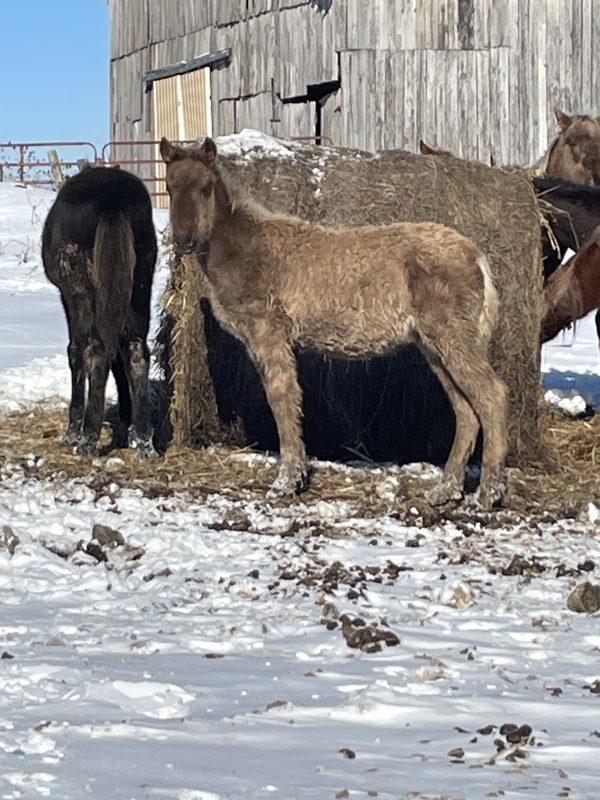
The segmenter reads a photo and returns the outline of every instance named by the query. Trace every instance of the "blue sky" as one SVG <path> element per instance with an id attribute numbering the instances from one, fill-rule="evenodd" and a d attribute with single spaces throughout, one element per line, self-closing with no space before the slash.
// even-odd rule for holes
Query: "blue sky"
<path id="1" fill-rule="evenodd" d="M 0 0 L 2 35 L 0 46 L 0 73 L 2 77 L 2 91 L 0 97 L 0 141 L 49 141 L 66 140 L 89 141 L 101 146 L 110 140 L 109 86 L 110 22 L 109 5 L 103 0 Z"/>

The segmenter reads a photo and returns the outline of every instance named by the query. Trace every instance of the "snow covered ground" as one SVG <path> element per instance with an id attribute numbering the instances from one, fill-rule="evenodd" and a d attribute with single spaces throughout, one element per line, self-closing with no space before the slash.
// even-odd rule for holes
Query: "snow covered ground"
<path id="1" fill-rule="evenodd" d="M 136 490 L 118 488 L 101 497 L 84 482 L 56 475 L 50 480 L 27 480 L 19 466 L 4 464 L 0 479 L 0 798 L 225 800 L 243 798 L 382 798 L 386 800 L 512 798 L 595 800 L 600 796 L 600 634 L 597 617 L 568 611 L 566 600 L 575 585 L 595 578 L 600 559 L 599 512 L 592 504 L 581 518 L 464 531 L 451 522 L 428 529 L 418 519 L 409 527 L 390 514 L 366 519 L 350 502 L 314 500 L 276 508 L 251 496 L 240 502 L 216 491 L 201 503 L 182 496 L 148 498 Z M 69 392 L 65 324 L 58 296 L 43 276 L 38 249 L 41 225 L 54 196 L 49 192 L 0 183 L 0 413 L 25 409 L 38 402 L 65 405 Z M 589 402 L 600 403 L 600 365 L 593 321 L 586 318 L 576 331 L 544 347 L 543 364 L 548 388 L 583 393 Z M 394 482 L 379 471 L 382 493 Z M 167 268 L 160 265 L 157 292 L 164 283 Z M 158 212 L 157 227 L 166 225 L 165 212 Z M 247 525 L 231 525 L 242 514 Z"/>

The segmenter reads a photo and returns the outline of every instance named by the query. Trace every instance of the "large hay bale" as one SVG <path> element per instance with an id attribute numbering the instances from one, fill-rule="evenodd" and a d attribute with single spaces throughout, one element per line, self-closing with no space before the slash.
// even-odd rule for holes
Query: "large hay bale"
<path id="1" fill-rule="evenodd" d="M 474 240 L 489 257 L 500 299 L 500 319 L 492 344 L 492 362 L 509 386 L 509 462 L 517 465 L 540 460 L 544 453 L 540 431 L 540 353 L 539 342 L 542 282 L 539 211 L 531 184 L 524 172 L 507 172 L 452 157 L 430 158 L 395 150 L 373 155 L 353 150 L 292 145 L 289 158 L 272 154 L 268 149 L 226 156 L 228 170 L 251 195 L 269 208 L 328 225 L 384 224 L 401 220 L 438 222 L 451 226 Z M 309 453 L 322 458 L 348 458 L 359 454 L 378 460 L 445 462 L 453 438 L 454 418 L 445 394 L 416 348 L 410 347 L 392 357 L 363 362 L 336 362 L 311 353 L 299 355 L 299 370 L 304 393 L 304 433 Z M 166 304 L 163 364 L 172 380 L 171 416 L 175 443 L 194 445 L 214 443 L 255 444 L 262 449 L 278 449 L 276 430 L 257 374 L 240 344 L 219 327 L 201 296 L 201 276 L 176 263 Z"/>

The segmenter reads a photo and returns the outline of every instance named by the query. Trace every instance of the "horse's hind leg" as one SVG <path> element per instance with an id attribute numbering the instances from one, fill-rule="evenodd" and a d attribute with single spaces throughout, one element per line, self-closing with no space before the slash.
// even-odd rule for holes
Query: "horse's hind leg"
<path id="1" fill-rule="evenodd" d="M 443 347 L 440 342 L 430 341 L 429 345 L 439 357 L 448 376 L 471 407 L 481 426 L 483 435 L 483 448 L 480 484 L 477 493 L 477 502 L 484 508 L 489 508 L 503 498 L 505 488 L 503 472 L 503 467 L 507 449 L 507 399 L 508 391 L 505 383 L 498 376 L 489 362 L 485 346 L 480 342 L 474 341 L 463 333 L 459 336 L 455 336 L 451 342 L 446 341 Z"/>
<path id="2" fill-rule="evenodd" d="M 245 344 L 251 357 L 259 368 L 267 399 L 276 423 L 279 439 L 281 462 L 278 475 L 267 495 L 268 499 L 275 499 L 301 491 L 306 488 L 308 479 L 307 463 L 301 428 L 302 396 L 297 374 L 297 362 L 290 343 L 281 327 L 276 323 L 268 325 L 263 318 L 260 331 L 248 330 L 243 335 L 238 329 L 237 334 Z"/>
<path id="3" fill-rule="evenodd" d="M 77 291 L 77 285 L 74 290 L 68 292 L 61 288 L 61 299 L 65 313 L 69 334 L 69 342 L 67 351 L 71 377 L 71 395 L 69 409 L 69 420 L 67 430 L 62 440 L 66 445 L 77 445 L 81 439 L 85 410 L 85 384 L 86 380 L 85 363 L 85 349 L 89 331 L 85 320 L 91 318 L 93 311 L 86 291 Z M 77 272 L 73 270 L 67 273 L 67 280 L 72 280 L 72 275 L 77 276 Z"/>
<path id="4" fill-rule="evenodd" d="M 93 330 L 85 348 L 84 357 L 88 379 L 88 396 L 81 437 L 77 449 L 80 454 L 88 455 L 93 454 L 96 450 L 99 439 L 104 416 L 105 393 L 109 370 L 109 358 L 104 344 L 95 329 Z"/>
<path id="5" fill-rule="evenodd" d="M 507 449 L 507 417 L 508 391 L 505 383 L 498 377 L 483 351 L 460 354 L 453 350 L 447 365 L 454 381 L 464 393 L 479 419 L 483 434 L 483 447 L 480 484 L 476 494 L 476 501 L 483 509 L 489 509 L 497 502 L 503 499 L 505 488 L 503 468 Z"/>
<path id="6" fill-rule="evenodd" d="M 122 351 L 124 356 L 131 395 L 131 425 L 129 433 L 129 444 L 137 448 L 140 458 L 146 458 L 156 455 L 152 440 L 152 429 L 150 407 L 148 392 L 149 364 L 150 354 L 146 343 L 141 339 L 132 339 L 125 344 Z"/>
<path id="7" fill-rule="evenodd" d="M 84 358 L 84 343 L 80 337 L 76 337 L 71 334 L 68 349 L 68 358 L 71 376 L 71 397 L 69 409 L 69 421 L 67 430 L 62 439 L 63 443 L 73 445 L 78 443 L 81 435 L 85 410 L 85 381 Z"/>
<path id="8" fill-rule="evenodd" d="M 124 448 L 128 446 L 128 430 L 131 423 L 132 409 L 131 398 L 127 373 L 123 357 L 118 351 L 111 365 L 111 370 L 113 374 L 117 390 L 118 400 L 118 416 L 119 420 L 118 427 L 114 433 L 114 443 L 117 448 Z"/>
<path id="9" fill-rule="evenodd" d="M 427 498 L 432 504 L 437 505 L 453 500 L 462 500 L 464 486 L 465 470 L 469 458 L 473 451 L 479 429 L 479 422 L 470 404 L 454 382 L 451 376 L 446 370 L 444 366 L 435 359 L 424 353 L 433 372 L 437 376 L 451 403 L 455 414 L 455 434 L 450 454 L 445 465 L 443 479 L 427 493 Z"/>

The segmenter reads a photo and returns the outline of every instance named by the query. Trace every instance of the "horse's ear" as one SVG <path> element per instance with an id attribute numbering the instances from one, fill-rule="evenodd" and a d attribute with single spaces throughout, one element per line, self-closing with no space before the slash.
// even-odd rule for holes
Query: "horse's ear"
<path id="1" fill-rule="evenodd" d="M 216 163 L 217 151 L 216 145 L 213 139 L 209 137 L 205 137 L 205 138 L 200 149 L 203 161 L 208 164 L 206 165 L 212 166 Z"/>
<path id="2" fill-rule="evenodd" d="M 437 150 L 426 143 L 420 139 L 419 144 L 420 153 L 423 155 L 435 155 L 439 152 Z"/>
<path id="3" fill-rule="evenodd" d="M 162 158 L 165 163 L 168 163 L 174 159 L 176 155 L 178 148 L 170 142 L 167 138 L 163 136 L 160 141 L 160 153 Z"/>
<path id="4" fill-rule="evenodd" d="M 554 109 L 554 112 L 560 128 L 561 128 L 561 131 L 564 131 L 572 124 L 573 120 L 572 116 L 568 115 L 556 106 Z"/>
<path id="5" fill-rule="evenodd" d="M 426 143 L 422 140 L 420 140 L 419 145 L 420 151 L 422 155 L 445 156 L 455 156 L 451 151 L 445 150 L 431 146 Z"/>

